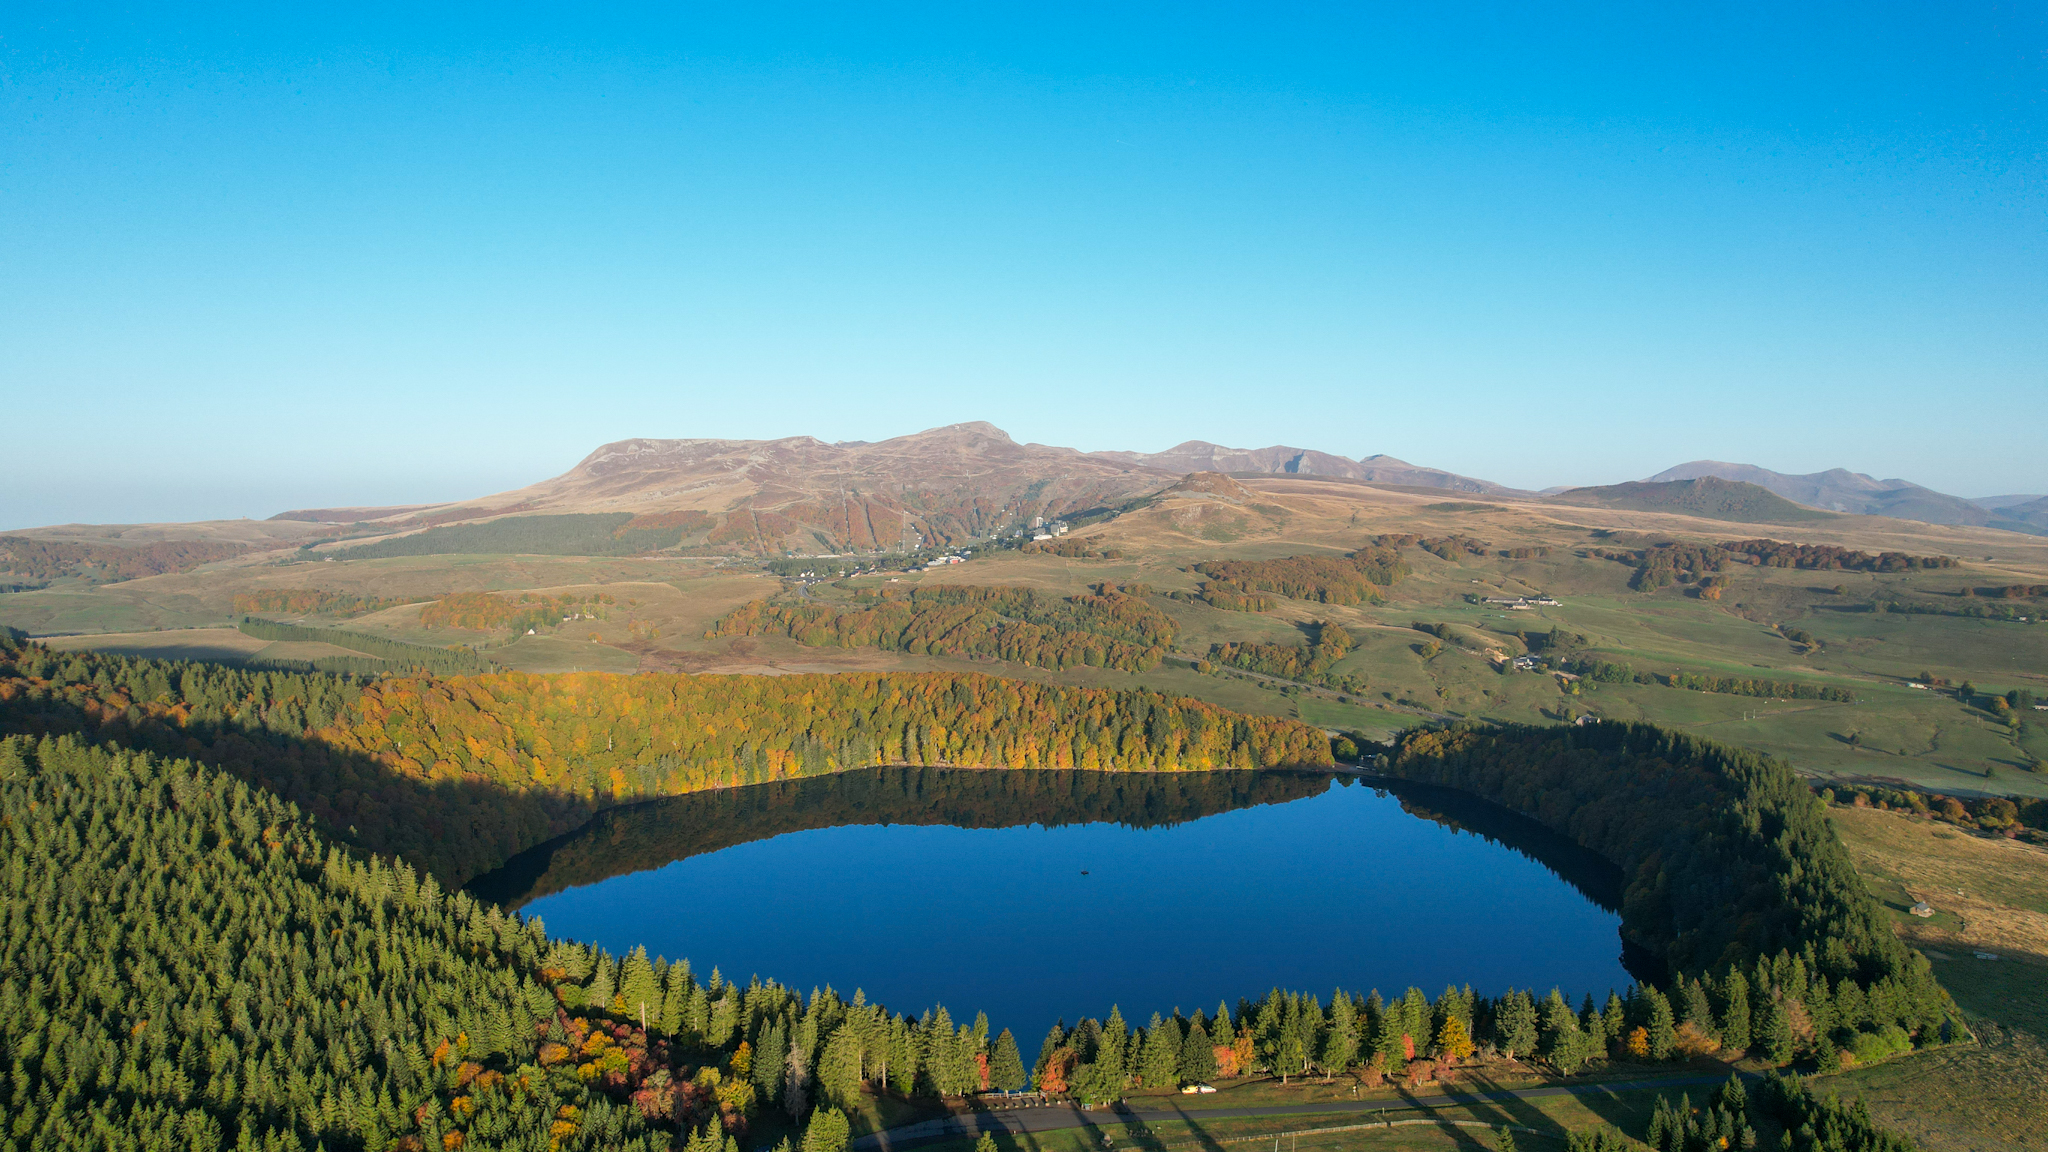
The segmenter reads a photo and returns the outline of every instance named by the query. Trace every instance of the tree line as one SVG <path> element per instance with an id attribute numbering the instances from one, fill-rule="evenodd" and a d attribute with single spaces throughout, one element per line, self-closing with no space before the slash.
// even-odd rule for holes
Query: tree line
<path id="1" fill-rule="evenodd" d="M 299 615 L 328 615 L 346 618 L 364 615 L 424 600 L 431 597 L 403 598 L 368 597 L 320 589 L 263 589 L 253 592 L 235 594 L 231 608 L 236 614 L 270 613 Z"/>
<path id="2" fill-rule="evenodd" d="M 1923 1041 L 1945 1020 L 1949 1005 L 1925 958 L 1899 941 L 1827 822 L 1823 803 L 1779 760 L 1642 724 L 1605 723 L 1556 729 L 1509 725 L 1485 731 L 1463 727 L 1405 735 L 1391 758 L 1390 773 L 1467 791 L 1539 820 L 1618 864 L 1628 876 L 1622 908 L 1624 936 L 1658 955 L 1679 978 L 1704 979 L 1768 962 L 1773 966 L 1768 988 L 1792 1001 L 1842 997 L 1844 981 L 1863 1002 L 1885 1006 L 1879 1024 L 1894 1023 Z"/>
<path id="3" fill-rule="evenodd" d="M 1918 556 L 1892 551 L 1872 554 L 1831 545 L 1786 543 L 1765 539 L 1720 544 L 1722 549 L 1744 558 L 1745 562 L 1761 566 L 1803 569 L 1864 571 L 1878 573 L 1887 573 L 1959 567 L 1960 562 L 1951 556 Z"/>
<path id="4" fill-rule="evenodd" d="M 66 577 L 80 577 L 95 583 L 117 582 L 189 570 L 202 565 L 236 557 L 251 550 L 246 544 L 196 540 L 155 541 L 132 546 L 43 540 L 17 535 L 0 535 L 0 572 L 44 581 Z"/>
<path id="5" fill-rule="evenodd" d="M 1292 720 L 1237 714 L 1202 702 L 1140 690 L 1085 689 L 951 673 L 816 675 L 778 677 L 509 673 L 451 679 L 354 677 L 251 670 L 89 653 L 54 653 L 38 645 L 0 640 L 0 732 L 79 735 L 203 759 L 297 802 L 368 850 L 399 855 L 457 885 L 500 864 L 522 849 L 578 827 L 597 811 L 621 802 L 889 764 L 1170 771 L 1331 765 L 1329 745 L 1320 731 Z"/>
<path id="6" fill-rule="evenodd" d="M 870 647 L 921 654 L 993 658 L 1053 669 L 1086 666 L 1141 673 L 1157 666 L 1179 631 L 1172 617 L 1149 604 L 1149 586 L 1101 584 L 1083 595 L 1062 597 L 1019 586 L 929 585 L 908 591 L 862 589 L 851 602 L 748 603 L 714 622 L 706 638 L 733 636 L 787 636 L 809 646 Z"/>

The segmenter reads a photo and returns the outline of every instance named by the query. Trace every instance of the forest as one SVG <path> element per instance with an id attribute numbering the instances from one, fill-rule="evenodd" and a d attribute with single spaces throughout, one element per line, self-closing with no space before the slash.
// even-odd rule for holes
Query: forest
<path id="1" fill-rule="evenodd" d="M 248 545 L 196 540 L 158 541 L 132 546 L 39 540 L 17 535 L 0 535 L 0 572 L 43 581 L 76 576 L 95 583 L 110 583 L 190 570 L 201 565 L 240 556 L 250 550 Z"/>
<path id="2" fill-rule="evenodd" d="M 1140 690 L 1083 689 L 950 673 L 814 675 L 780 677 L 508 673 L 441 679 L 302 674 L 51 650 L 0 639 L 0 733 L 74 734 L 174 755 L 193 756 L 291 800 L 370 851 L 400 856 L 456 886 L 619 802 L 887 764 L 1182 771 L 1333 764 L 1322 732 L 1296 721 L 1238 714 L 1197 701 Z"/>
<path id="3" fill-rule="evenodd" d="M 1082 595 L 1063 597 L 1017 586 L 925 585 L 908 591 L 863 589 L 851 603 L 805 601 L 796 605 L 752 601 L 716 621 L 706 636 L 787 636 L 809 646 L 872 647 L 920 654 L 996 658 L 1030 666 L 1060 669 L 1085 665 L 1138 673 L 1158 666 L 1179 630 L 1174 619 L 1146 602 L 1151 590 L 1143 585 L 1118 586 L 1105 583 Z"/>
<path id="4" fill-rule="evenodd" d="M 1859 986 L 1861 996 L 1893 1006 L 1892 1020 L 1914 1033 L 1941 1022 L 1948 1004 L 1925 958 L 1899 942 L 1826 820 L 1824 805 L 1782 761 L 1640 723 L 1602 723 L 1581 727 L 1543 728 L 1507 725 L 1484 731 L 1463 727 L 1405 734 L 1390 760 L 1391 774 L 1463 790 L 1539 820 L 1619 865 L 1627 876 L 1622 912 L 1624 936 L 1659 956 L 1674 975 L 1694 979 L 1765 963 L 1801 965 L 1800 992 L 1810 976 Z"/>

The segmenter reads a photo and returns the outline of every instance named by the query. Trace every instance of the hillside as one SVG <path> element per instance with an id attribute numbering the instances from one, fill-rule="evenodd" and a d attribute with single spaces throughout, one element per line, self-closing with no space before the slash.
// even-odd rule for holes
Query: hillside
<path id="1" fill-rule="evenodd" d="M 1281 474 L 1343 478 L 1382 484 L 1482 493 L 1503 493 L 1515 491 L 1497 484 L 1436 469 L 1417 466 L 1387 455 L 1372 455 L 1356 461 L 1323 452 L 1278 445 L 1262 449 L 1234 449 L 1204 441 L 1188 441 L 1158 453 L 1107 451 L 1094 453 L 1099 457 L 1121 461 L 1129 464 L 1180 473 L 1201 471 L 1244 474 Z"/>
<path id="2" fill-rule="evenodd" d="M 827 442 L 804 436 L 765 441 L 632 439 L 601 446 L 566 473 L 524 488 L 438 508 L 429 512 L 355 520 L 355 532 L 424 530 L 452 536 L 457 525 L 515 515 L 526 519 L 528 537 L 544 536 L 554 526 L 532 522 L 567 515 L 618 517 L 603 530 L 646 538 L 618 552 L 680 546 L 760 552 L 876 552 L 955 544 L 1044 517 L 1052 519 L 1118 503 L 1171 482 L 1174 474 L 1055 447 L 1017 443 L 992 425 L 976 421 L 876 442 Z M 428 546 L 428 551 L 511 551 L 515 548 Z M 590 554 L 588 545 L 578 545 L 572 554 Z"/>
<path id="3" fill-rule="evenodd" d="M 1833 514 L 1800 506 L 1758 485 L 1709 476 L 1696 479 L 1661 482 L 1633 482 L 1616 485 L 1573 489 L 1550 498 L 1557 502 L 1642 511 L 1677 512 L 1725 522 L 1787 524 L 1831 519 Z"/>
<path id="4" fill-rule="evenodd" d="M 1752 465 L 1703 460 L 1678 465 L 1646 479 L 1645 484 L 1708 478 L 1753 484 L 1799 504 L 1844 513 L 1885 516 L 1941 524 L 1979 526 L 1990 525 L 1997 516 L 1975 502 L 1944 494 L 1902 479 L 1881 480 L 1840 468 L 1804 475 L 1783 474 Z"/>

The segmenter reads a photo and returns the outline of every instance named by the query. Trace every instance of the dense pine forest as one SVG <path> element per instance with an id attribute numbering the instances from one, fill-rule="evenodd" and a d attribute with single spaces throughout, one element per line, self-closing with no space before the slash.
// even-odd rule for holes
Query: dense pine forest
<path id="1" fill-rule="evenodd" d="M 1784 1015 L 1801 1048 L 1825 1062 L 1843 1046 L 1870 1045 L 1893 1029 L 1929 1044 L 1960 1028 L 1926 958 L 1900 943 L 1826 820 L 1825 805 L 1782 761 L 1641 724 L 1603 723 L 1587 727 L 1468 729 L 1410 733 L 1390 757 L 1390 773 L 1468 792 L 1536 819 L 1619 865 L 1627 876 L 1622 908 L 1624 936 L 1663 959 L 1679 988 L 1702 986 L 1705 997 L 1724 1006 L 1744 1001 L 1758 1022 L 1767 1011 Z M 1737 1020 L 1737 1048 L 1762 1041 L 1765 1035 Z M 1792 1050 L 1774 1018 L 1770 1040 Z"/>
<path id="2" fill-rule="evenodd" d="M 716 621 L 707 636 L 787 636 L 809 646 L 871 647 L 930 655 L 987 657 L 1052 669 L 1086 666 L 1141 673 L 1158 666 L 1179 631 L 1174 619 L 1148 604 L 1149 587 L 1102 584 L 1088 594 L 1062 598 L 1024 587 L 927 585 L 902 593 L 891 590 L 862 590 L 851 603 L 811 602 L 789 605 L 752 601 Z"/>

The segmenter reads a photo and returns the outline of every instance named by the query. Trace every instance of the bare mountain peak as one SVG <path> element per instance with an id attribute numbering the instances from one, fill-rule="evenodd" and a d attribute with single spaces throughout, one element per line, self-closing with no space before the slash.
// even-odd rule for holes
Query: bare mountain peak
<path id="1" fill-rule="evenodd" d="M 1437 488 L 1478 493 L 1508 493 L 1514 490 L 1488 482 L 1435 469 L 1417 467 L 1390 456 L 1376 455 L 1357 460 L 1314 450 L 1282 445 L 1256 449 L 1240 449 L 1192 439 L 1158 453 L 1117 451 L 1099 452 L 1093 455 L 1138 465 L 1184 473 L 1205 471 L 1238 474 L 1256 473 L 1344 478 L 1389 485 Z"/>

